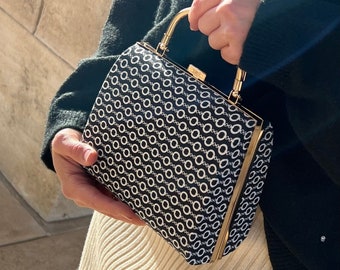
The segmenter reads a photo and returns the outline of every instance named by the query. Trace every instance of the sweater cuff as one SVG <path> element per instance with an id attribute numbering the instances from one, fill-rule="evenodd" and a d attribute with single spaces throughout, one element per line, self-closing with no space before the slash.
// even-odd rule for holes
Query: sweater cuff
<path id="1" fill-rule="evenodd" d="M 59 131 L 66 128 L 70 128 L 82 132 L 84 126 L 87 118 L 87 114 L 81 113 L 76 113 L 70 116 L 70 114 L 65 112 L 66 113 L 59 113 L 55 118 L 51 127 L 47 127 L 46 130 L 45 138 L 43 142 L 40 158 L 48 169 L 55 171 L 53 164 L 51 149 L 51 144 L 54 137 Z"/>

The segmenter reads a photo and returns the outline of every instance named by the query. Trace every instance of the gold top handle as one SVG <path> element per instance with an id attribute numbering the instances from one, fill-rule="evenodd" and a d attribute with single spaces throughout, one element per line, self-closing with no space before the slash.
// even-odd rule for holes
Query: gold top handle
<path id="1" fill-rule="evenodd" d="M 163 38 L 162 39 L 158 44 L 157 48 L 156 49 L 157 53 L 158 53 L 163 56 L 168 50 L 168 46 L 171 38 L 173 35 L 175 28 L 180 20 L 187 16 L 189 12 L 190 8 L 184 8 L 176 14 L 170 23 L 167 30 L 164 34 Z M 229 95 L 229 100 L 234 103 L 237 104 L 240 100 L 241 99 L 240 94 L 241 89 L 244 81 L 245 81 L 247 72 L 238 67 L 237 66 L 236 76 L 235 78 L 233 87 Z"/>

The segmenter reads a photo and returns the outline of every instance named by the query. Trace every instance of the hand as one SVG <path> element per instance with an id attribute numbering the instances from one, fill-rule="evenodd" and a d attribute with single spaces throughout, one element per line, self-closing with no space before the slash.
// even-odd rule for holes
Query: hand
<path id="1" fill-rule="evenodd" d="M 213 49 L 220 50 L 222 58 L 226 61 L 235 65 L 239 64 L 243 49 L 243 45 L 247 36 L 255 16 L 256 12 L 261 0 L 194 0 L 190 9 L 188 17 L 190 24 L 190 28 L 195 31 L 199 30 L 204 34 L 208 36 L 209 44 Z"/>
<path id="2" fill-rule="evenodd" d="M 56 134 L 51 145 L 52 155 L 54 167 L 61 184 L 62 191 L 66 198 L 73 200 L 78 206 L 90 208 L 102 213 L 113 218 L 137 225 L 144 225 L 145 223 L 137 217 L 127 205 L 113 198 L 111 193 L 104 188 L 100 188 L 96 181 L 89 176 L 81 166 L 90 166 L 97 160 L 97 152 L 87 144 L 81 142 L 81 133 L 72 129 L 63 129 Z"/>

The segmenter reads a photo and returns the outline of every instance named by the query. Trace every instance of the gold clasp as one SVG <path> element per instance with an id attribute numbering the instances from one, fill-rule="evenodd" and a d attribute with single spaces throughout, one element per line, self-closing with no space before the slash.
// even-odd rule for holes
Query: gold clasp
<path id="1" fill-rule="evenodd" d="M 203 72 L 203 71 L 191 64 L 190 64 L 187 69 L 187 71 L 197 79 L 202 80 L 200 81 L 204 81 L 206 77 L 206 73 Z"/>

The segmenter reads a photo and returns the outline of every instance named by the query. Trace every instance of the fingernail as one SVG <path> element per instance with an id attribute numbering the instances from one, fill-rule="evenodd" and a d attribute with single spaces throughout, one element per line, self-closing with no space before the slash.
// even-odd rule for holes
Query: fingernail
<path id="1" fill-rule="evenodd" d="M 133 221 L 133 218 L 127 217 L 129 216 L 121 215 L 122 218 L 129 221 Z"/>
<path id="2" fill-rule="evenodd" d="M 89 157 L 91 154 L 92 150 L 91 149 L 87 149 L 84 154 L 84 160 L 87 162 L 89 158 Z"/>

